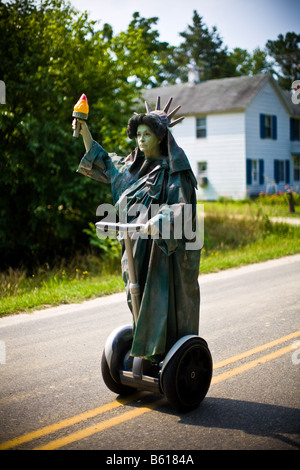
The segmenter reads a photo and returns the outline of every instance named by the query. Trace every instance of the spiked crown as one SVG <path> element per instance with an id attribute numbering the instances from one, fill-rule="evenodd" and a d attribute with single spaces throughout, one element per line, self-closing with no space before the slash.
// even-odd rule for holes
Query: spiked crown
<path id="1" fill-rule="evenodd" d="M 160 97 L 158 96 L 157 98 L 155 110 L 153 112 L 150 107 L 150 106 L 147 101 L 145 101 L 145 105 L 147 113 L 147 114 L 152 115 L 156 115 L 160 120 L 165 127 L 166 128 L 170 128 L 174 126 L 180 122 L 184 119 L 184 116 L 181 117 L 172 121 L 171 120 L 171 119 L 177 112 L 181 107 L 182 106 L 178 106 L 172 111 L 168 114 L 169 109 L 173 99 L 172 97 L 170 98 L 164 107 L 162 111 L 160 108 Z"/>

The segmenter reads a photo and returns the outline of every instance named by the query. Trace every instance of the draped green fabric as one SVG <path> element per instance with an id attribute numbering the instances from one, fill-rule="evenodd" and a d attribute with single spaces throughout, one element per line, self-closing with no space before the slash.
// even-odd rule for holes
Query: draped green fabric
<path id="1" fill-rule="evenodd" d="M 161 359 L 178 339 L 187 334 L 198 334 L 200 299 L 198 280 L 200 257 L 200 249 L 197 244 L 191 243 L 191 236 L 185 234 L 188 220 L 192 235 L 196 229 L 196 207 L 195 180 L 191 170 L 170 171 L 168 158 L 157 160 L 145 159 L 142 153 L 137 149 L 126 158 L 107 153 L 95 140 L 92 147 L 83 157 L 78 168 L 79 172 L 101 182 L 110 183 L 116 212 L 120 222 L 141 222 L 135 210 L 138 205 L 144 208 L 142 222 L 149 220 L 150 226 L 156 228 L 156 236 L 133 237 L 132 241 L 135 269 L 141 292 L 141 304 L 138 320 L 133 325 L 134 334 L 131 354 L 154 361 Z M 129 308 L 132 310 L 129 282 L 128 262 L 122 238 L 122 273 L 126 289 Z M 184 211 L 188 206 L 191 211 L 187 219 L 184 218 Z"/>

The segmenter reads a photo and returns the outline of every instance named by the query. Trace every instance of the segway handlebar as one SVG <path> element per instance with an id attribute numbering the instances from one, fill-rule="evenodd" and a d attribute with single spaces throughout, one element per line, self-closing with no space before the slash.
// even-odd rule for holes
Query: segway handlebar
<path id="1" fill-rule="evenodd" d="M 102 221 L 95 224 L 97 228 L 104 232 L 113 231 L 117 233 L 118 232 L 139 232 L 145 230 L 146 230 L 146 224 L 123 223 L 119 222 L 118 223 L 108 222 L 102 222 Z"/>

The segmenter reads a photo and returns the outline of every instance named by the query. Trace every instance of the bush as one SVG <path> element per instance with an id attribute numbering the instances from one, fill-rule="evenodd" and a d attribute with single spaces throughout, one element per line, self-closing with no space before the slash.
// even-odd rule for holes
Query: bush
<path id="1" fill-rule="evenodd" d="M 96 251 L 100 258 L 105 262 L 113 261 L 112 262 L 117 260 L 120 261 L 121 253 L 121 245 L 117 239 L 109 238 L 99 238 L 97 235 L 95 226 L 93 223 L 89 223 L 89 228 L 83 230 L 83 232 L 87 234 L 89 238 L 90 245 L 96 248 Z"/>
<path id="2" fill-rule="evenodd" d="M 280 192 L 272 194 L 268 194 L 261 192 L 258 197 L 255 201 L 256 203 L 266 205 L 273 205 L 288 206 L 288 191 L 286 192 L 278 191 Z M 297 192 L 292 192 L 293 197 L 295 205 L 300 205 L 300 194 L 296 193 Z"/>

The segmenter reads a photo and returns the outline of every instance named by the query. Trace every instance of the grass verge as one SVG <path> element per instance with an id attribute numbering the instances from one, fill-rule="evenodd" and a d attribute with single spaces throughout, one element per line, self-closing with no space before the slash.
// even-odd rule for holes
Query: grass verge
<path id="1" fill-rule="evenodd" d="M 107 261 L 103 270 L 103 261 L 100 266 L 99 258 L 95 255 L 81 256 L 74 257 L 71 265 L 62 265 L 54 270 L 47 267 L 39 268 L 36 273 L 29 273 L 24 270 L 13 270 L 0 274 L 1 289 L 0 296 L 0 316 L 52 306 L 69 303 L 76 303 L 86 300 L 123 291 L 124 286 L 120 271 L 120 261 L 115 254 L 113 262 Z M 295 226 L 282 223 L 272 223 L 266 215 L 260 213 L 255 215 L 248 210 L 241 213 L 239 206 L 239 217 L 232 216 L 231 211 L 225 210 L 216 203 L 215 208 L 209 205 L 209 212 L 205 215 L 204 246 L 202 250 L 200 269 L 200 275 L 267 260 L 295 254 L 300 252 L 300 226 Z"/>
<path id="2" fill-rule="evenodd" d="M 203 274 L 215 272 L 226 269 L 240 267 L 246 265 L 265 261 L 295 254 L 300 252 L 299 242 L 300 236 L 300 230 L 299 228 L 298 239 L 290 238 L 283 239 L 273 235 L 262 241 L 262 240 L 257 241 L 250 245 L 245 246 L 239 249 L 225 250 L 218 252 L 213 251 L 206 255 L 202 252 L 200 267 L 200 274 Z"/>
<path id="3" fill-rule="evenodd" d="M 43 286 L 37 287 L 24 291 L 20 290 L 17 294 L 4 297 L 0 301 L 0 309 L 1 315 L 5 315 L 15 313 L 22 311 L 30 311 L 34 309 L 39 309 L 57 305 L 81 302 L 81 301 L 111 294 L 122 291 L 124 287 L 123 281 L 121 275 L 110 275 L 106 276 L 94 276 L 79 280 L 75 279 L 71 280 L 56 279 L 51 275 L 48 280 L 44 282 Z"/>

